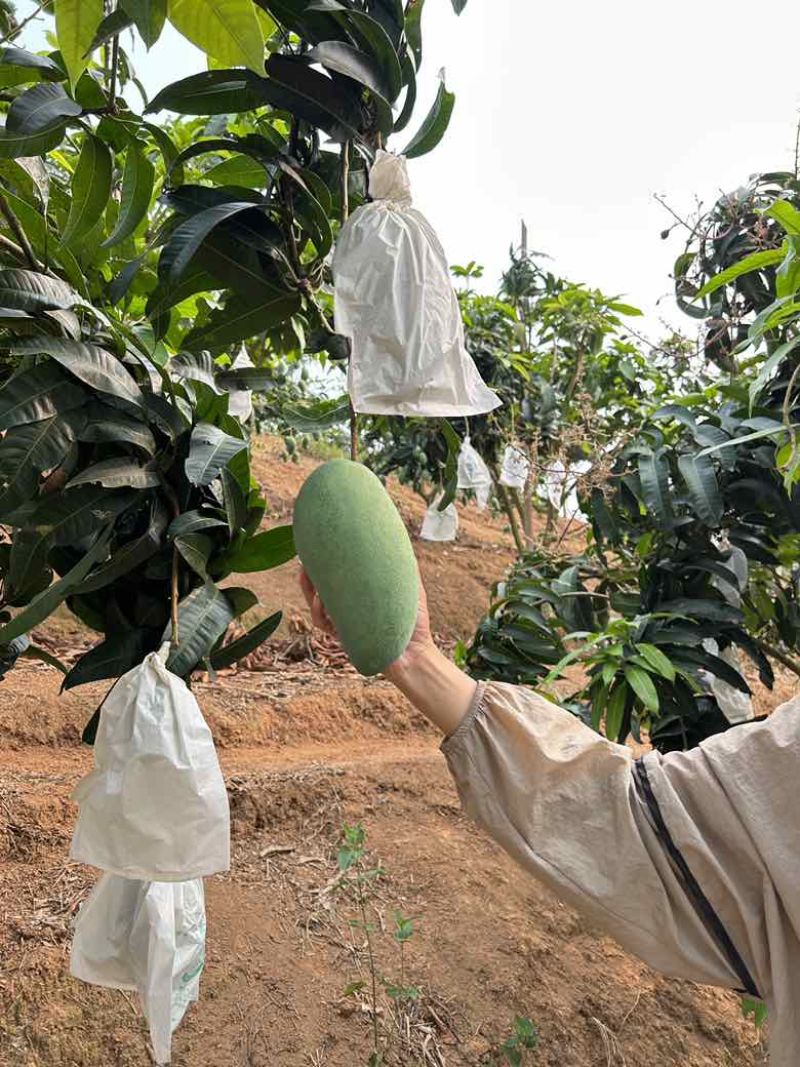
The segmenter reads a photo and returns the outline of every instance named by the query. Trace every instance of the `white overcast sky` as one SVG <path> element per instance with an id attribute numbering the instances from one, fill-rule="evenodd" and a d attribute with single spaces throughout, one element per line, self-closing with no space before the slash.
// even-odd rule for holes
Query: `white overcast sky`
<path id="1" fill-rule="evenodd" d="M 550 254 L 558 272 L 626 298 L 646 311 L 646 331 L 655 338 L 664 318 L 692 332 L 692 322 L 675 311 L 669 297 L 671 264 L 683 247 L 679 230 L 665 242 L 658 235 L 671 219 L 652 197 L 661 193 L 679 212 L 691 212 L 696 196 L 707 202 L 743 183 L 754 171 L 792 168 L 800 89 L 797 43 L 800 38 L 800 6 L 780 0 L 763 16 L 742 0 L 630 0 L 551 2 L 532 0 L 470 0 L 460 19 L 453 14 L 449 0 L 427 0 L 423 24 L 425 58 L 416 123 L 423 121 L 441 66 L 458 101 L 446 140 L 430 156 L 410 163 L 416 201 L 438 230 L 452 263 L 480 262 L 486 267 L 485 290 L 494 288 L 523 217 L 528 225 L 530 247 Z M 134 65 L 151 95 L 166 82 L 202 69 L 202 57 L 170 28 L 148 56 L 139 48 Z M 42 46 L 39 33 L 23 38 L 30 47 Z M 404 132 L 389 146 L 401 150 L 407 136 Z M 26 1 L 17 6 L 23 15 L 33 7 Z"/>

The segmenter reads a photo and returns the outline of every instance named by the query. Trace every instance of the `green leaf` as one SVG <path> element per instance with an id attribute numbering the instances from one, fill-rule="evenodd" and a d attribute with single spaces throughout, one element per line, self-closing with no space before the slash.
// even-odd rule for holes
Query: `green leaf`
<path id="1" fill-rule="evenodd" d="M 659 708 L 659 699 L 655 686 L 649 673 L 641 668 L 627 662 L 624 667 L 625 678 L 647 710 L 657 712 Z"/>
<path id="2" fill-rule="evenodd" d="M 240 618 L 258 604 L 258 597 L 251 589 L 242 587 L 226 587 L 224 593 L 230 604 L 236 618 Z"/>
<path id="3" fill-rule="evenodd" d="M 185 221 L 173 232 L 168 245 L 170 260 L 168 279 L 174 283 L 178 281 L 200 246 L 213 229 L 235 215 L 247 211 L 253 210 L 253 204 L 248 201 L 234 201 L 216 205 L 199 212 Z"/>
<path id="4" fill-rule="evenodd" d="M 624 684 L 618 684 L 612 693 L 606 709 L 605 720 L 605 733 L 607 738 L 611 740 L 618 740 L 624 720 L 627 688 Z"/>
<path id="5" fill-rule="evenodd" d="M 57 147 L 65 137 L 66 127 L 62 121 L 50 127 L 33 134 L 21 133 L 15 133 L 4 128 L 0 128 L 0 159 L 11 159 L 44 155 Z"/>
<path id="6" fill-rule="evenodd" d="M 54 0 L 55 22 L 59 48 L 73 89 L 87 65 L 87 54 L 104 16 L 104 7 L 103 0 Z"/>
<path id="7" fill-rule="evenodd" d="M 707 455 L 701 453 L 696 455 L 681 455 L 678 460 L 678 466 L 685 483 L 693 508 L 700 519 L 709 527 L 717 528 L 720 524 L 724 510 L 724 506 L 718 483 L 716 470 L 712 461 Z"/>
<path id="8" fill-rule="evenodd" d="M 87 57 L 114 37 L 119 35 L 132 26 L 133 21 L 120 6 L 116 8 L 102 20 L 87 52 Z"/>
<path id="9" fill-rule="evenodd" d="M 194 351 L 205 348 L 213 350 L 230 346 L 250 339 L 268 331 L 287 321 L 300 309 L 300 298 L 298 294 L 280 294 L 255 304 L 240 298 L 229 299 L 224 307 L 215 309 L 205 324 L 190 331 L 182 341 L 186 348 Z"/>
<path id="10" fill-rule="evenodd" d="M 698 292 L 694 297 L 695 301 L 709 295 L 743 275 L 777 265 L 784 259 L 787 249 L 783 247 L 779 249 L 770 249 L 754 253 L 740 260 L 708 281 Z"/>
<path id="11" fill-rule="evenodd" d="M 80 302 L 80 297 L 72 288 L 61 280 L 32 271 L 19 269 L 2 269 L 0 273 L 0 306 L 34 312 L 51 309 L 69 309 Z"/>
<path id="12" fill-rule="evenodd" d="M 117 397 L 134 405 L 141 406 L 143 402 L 142 392 L 136 382 L 120 360 L 97 346 L 60 338 L 48 337 L 39 337 L 19 342 L 12 347 L 12 351 L 17 354 L 48 355 L 70 373 L 94 390 Z"/>
<path id="13" fill-rule="evenodd" d="M 172 539 L 205 529 L 227 525 L 221 518 L 203 514 L 199 511 L 193 510 L 182 514 L 173 520 L 168 529 L 168 538 Z"/>
<path id="14" fill-rule="evenodd" d="M 192 570 L 204 580 L 208 579 L 207 567 L 209 558 L 214 548 L 214 543 L 211 537 L 202 533 L 190 533 L 175 538 L 175 545 L 183 558 Z"/>
<path id="15" fill-rule="evenodd" d="M 242 547 L 224 557 L 226 573 L 253 573 L 267 570 L 280 566 L 296 556 L 292 527 L 287 525 L 262 532 L 249 539 Z"/>
<path id="16" fill-rule="evenodd" d="M 43 497 L 39 501 L 22 507 L 12 516 L 11 525 L 35 531 L 39 537 L 56 546 L 74 545 L 93 533 L 100 527 L 107 525 L 122 511 L 130 505 L 136 495 L 128 492 L 110 492 L 104 488 L 84 486 L 70 491 Z"/>
<path id="17" fill-rule="evenodd" d="M 212 668 L 220 670 L 228 667 L 249 655 L 269 638 L 279 626 L 282 619 L 282 612 L 278 611 L 253 627 L 249 632 L 231 643 L 220 648 L 211 654 L 210 661 Z"/>
<path id="18" fill-rule="evenodd" d="M 25 424 L 38 422 L 81 406 L 88 400 L 85 391 L 72 381 L 55 365 L 44 365 L 12 377 L 0 390 L 0 431 Z"/>
<path id="19" fill-rule="evenodd" d="M 262 74 L 264 69 L 264 40 L 261 25 L 256 15 L 252 0 L 168 0 L 167 8 L 169 20 L 179 32 L 209 56 L 221 64 L 231 67 L 242 66 L 248 67 L 257 74 Z"/>
<path id="20" fill-rule="evenodd" d="M 55 417 L 16 427 L 5 434 L 0 442 L 0 479 L 4 484 L 0 498 L 0 515 L 18 507 L 32 496 L 38 488 L 40 475 L 59 466 L 75 439 L 74 429 L 69 419 Z"/>
<path id="21" fill-rule="evenodd" d="M 405 19 L 405 28 L 406 36 L 414 58 L 416 69 L 419 70 L 422 61 L 423 47 L 421 28 L 421 22 L 425 0 L 416 0 L 415 4 L 407 11 Z"/>
<path id="22" fill-rule="evenodd" d="M 680 615 L 698 619 L 708 622 L 742 623 L 742 611 L 722 601 L 702 598 L 681 597 L 660 603 L 655 610 L 658 614 L 673 615 Z"/>
<path id="23" fill-rule="evenodd" d="M 166 516 L 162 509 L 157 509 L 152 517 L 147 531 L 139 537 L 125 544 L 112 553 L 109 559 L 94 570 L 81 583 L 77 591 L 81 595 L 97 591 L 125 576 L 154 556 L 161 546 L 163 533 L 166 526 Z"/>
<path id="24" fill-rule="evenodd" d="M 6 132 L 18 135 L 25 134 L 29 135 L 51 130 L 68 118 L 73 118 L 81 114 L 82 110 L 81 106 L 69 97 L 60 84 L 44 83 L 35 86 L 19 95 L 12 103 L 7 113 Z"/>
<path id="25" fill-rule="evenodd" d="M 229 537 L 233 538 L 246 525 L 248 517 L 248 503 L 243 489 L 230 469 L 226 466 L 221 472 L 221 477 L 223 488 L 223 495 L 229 530 Z"/>
<path id="26" fill-rule="evenodd" d="M 777 220 L 788 235 L 796 236 L 800 236 L 800 212 L 785 200 L 778 199 L 766 210 L 765 214 Z"/>
<path id="27" fill-rule="evenodd" d="M 391 105 L 399 95 L 402 87 L 402 75 L 400 63 L 396 49 L 383 26 L 368 13 L 355 9 L 338 12 L 336 18 L 349 34 L 355 38 L 362 51 L 368 53 L 379 68 L 381 73 L 380 79 L 383 89 L 377 91 Z"/>
<path id="28" fill-rule="evenodd" d="M 270 102 L 267 90 L 268 81 L 247 70 L 210 70 L 172 83 L 159 92 L 145 110 L 150 113 L 166 109 L 184 115 L 213 115 L 244 112 L 263 107 Z"/>
<path id="29" fill-rule="evenodd" d="M 28 632 L 49 617 L 58 606 L 81 581 L 91 568 L 107 551 L 110 534 L 106 534 L 100 537 L 92 548 L 69 572 L 38 595 L 8 623 L 0 629 L 0 644 L 7 644 L 16 637 Z"/>
<path id="30" fill-rule="evenodd" d="M 390 92 L 380 65 L 373 57 L 346 42 L 326 41 L 316 46 L 309 54 L 310 58 L 329 69 L 353 79 L 366 87 L 372 92 L 388 101 Z"/>
<path id="31" fill-rule="evenodd" d="M 663 652 L 653 645 L 648 643 L 638 643 L 636 648 L 654 671 L 670 681 L 675 681 L 676 673 L 674 666 Z"/>
<path id="32" fill-rule="evenodd" d="M 62 237 L 63 243 L 68 246 L 73 245 L 89 233 L 104 213 L 110 199 L 112 175 L 112 156 L 106 145 L 92 134 L 86 134 L 72 181 L 72 199 L 66 224 Z"/>
<path id="33" fill-rule="evenodd" d="M 109 489 L 123 488 L 128 487 L 138 489 L 152 488 L 160 485 L 160 477 L 154 468 L 143 467 L 131 459 L 123 457 L 114 457 L 92 465 L 72 478 L 66 488 L 71 489 L 79 485 L 92 484 L 99 484 Z"/>
<path id="34" fill-rule="evenodd" d="M 19 84 L 41 80 L 59 81 L 64 79 L 65 73 L 58 64 L 48 57 L 36 54 L 15 46 L 11 45 L 0 49 L 0 85 L 4 88 L 12 87 Z"/>
<path id="35" fill-rule="evenodd" d="M 280 417 L 289 427 L 303 433 L 325 432 L 347 421 L 350 411 L 350 397 L 346 394 L 335 398 L 299 404 L 285 405 L 280 410 Z"/>
<path id="36" fill-rule="evenodd" d="M 669 469 L 663 448 L 656 451 L 644 451 L 640 453 L 638 463 L 643 497 L 648 510 L 662 523 L 668 523 L 672 516 L 672 511 L 669 488 Z"/>
<path id="37" fill-rule="evenodd" d="M 102 248 L 110 247 L 126 239 L 134 233 L 147 215 L 153 192 L 155 177 L 155 166 L 146 158 L 139 141 L 131 142 L 126 152 L 125 163 L 122 180 L 120 208 L 115 228 L 112 233 L 102 244 Z"/>
<path id="38" fill-rule="evenodd" d="M 77 431 L 78 440 L 94 443 L 123 443 L 132 445 L 140 449 L 150 456 L 155 455 L 156 443 L 152 432 L 146 423 L 130 417 L 110 406 L 96 401 L 87 407 L 87 423 Z"/>
<path id="39" fill-rule="evenodd" d="M 130 18 L 136 26 L 148 50 L 156 43 L 162 33 L 167 13 L 167 0 L 119 0 L 120 7 Z"/>
<path id="40" fill-rule="evenodd" d="M 247 442 L 227 434 L 217 427 L 208 423 L 199 423 L 194 429 L 191 436 L 189 454 L 185 462 L 186 475 L 191 484 L 199 486 L 209 485 L 233 457 L 248 447 Z"/>
<path id="41" fill-rule="evenodd" d="M 272 54 L 266 65 L 268 77 L 264 83 L 264 92 L 268 100 L 275 108 L 286 110 L 328 133 L 333 140 L 343 142 L 358 137 L 362 122 L 359 97 L 355 92 L 310 67 L 301 58 Z"/>
<path id="42" fill-rule="evenodd" d="M 27 658 L 43 662 L 55 668 L 65 675 L 68 673 L 68 669 L 60 660 L 45 649 L 33 644 L 31 644 L 20 653 L 21 658 Z"/>
<path id="43" fill-rule="evenodd" d="M 135 629 L 109 635 L 106 639 L 80 657 L 66 676 L 62 684 L 62 691 L 92 682 L 119 677 L 140 664 L 147 654 L 156 649 L 158 638 L 149 630 Z"/>
<path id="44" fill-rule="evenodd" d="M 455 95 L 447 91 L 443 79 L 440 84 L 436 99 L 431 110 L 417 133 L 406 147 L 402 153 L 408 158 L 415 158 L 426 154 L 434 149 L 440 143 L 446 132 L 451 118 L 455 103 Z"/>
<path id="45" fill-rule="evenodd" d="M 179 633 L 178 647 L 171 650 L 167 663 L 168 670 L 184 678 L 206 657 L 225 632 L 235 616 L 232 606 L 223 592 L 212 583 L 207 582 L 180 602 L 178 623 Z M 170 626 L 164 632 L 163 640 L 168 640 L 170 636 Z"/>
<path id="46" fill-rule="evenodd" d="M 457 15 L 460 15 L 466 7 L 468 0 L 451 0 L 452 5 L 454 10 Z"/>

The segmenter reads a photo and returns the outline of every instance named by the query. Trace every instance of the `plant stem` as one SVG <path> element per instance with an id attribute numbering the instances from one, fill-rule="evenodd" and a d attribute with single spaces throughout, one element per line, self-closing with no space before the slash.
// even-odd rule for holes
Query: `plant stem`
<path id="1" fill-rule="evenodd" d="M 113 114 L 116 110 L 116 100 L 118 76 L 119 54 L 119 36 L 115 35 L 112 42 L 109 94 L 109 109 Z"/>
<path id="2" fill-rule="evenodd" d="M 171 582 L 171 644 L 173 648 L 177 648 L 179 643 L 179 553 L 177 547 L 173 547 L 173 552 Z"/>
<path id="3" fill-rule="evenodd" d="M 350 141 L 345 141 L 341 149 L 341 167 L 340 184 L 341 206 L 341 222 L 343 226 L 348 220 L 349 216 Z M 350 452 L 350 457 L 353 462 L 358 462 L 358 435 L 357 416 L 351 400 L 349 406 Z"/>
<path id="4" fill-rule="evenodd" d="M 38 271 L 41 267 L 36 257 L 28 239 L 18 219 L 11 208 L 4 194 L 0 192 L 0 209 L 8 224 L 18 241 L 25 258 L 32 269 Z"/>
<path id="5" fill-rule="evenodd" d="M 22 249 L 16 244 L 0 233 L 0 250 L 14 256 L 16 258 L 25 263 L 26 258 Z"/>
<path id="6" fill-rule="evenodd" d="M 357 899 L 362 921 L 362 925 L 366 940 L 371 979 L 372 1020 L 373 1042 L 373 1050 L 377 1058 L 380 1052 L 378 1023 L 377 978 L 375 962 L 371 934 L 367 917 L 363 886 L 360 880 L 361 873 L 359 864 L 356 883 L 357 891 Z"/>
<path id="7" fill-rule="evenodd" d="M 520 533 L 518 522 L 514 510 L 513 506 L 509 498 L 506 488 L 495 477 L 495 488 L 503 510 L 509 521 L 513 538 L 519 555 L 523 555 L 525 548 Z"/>
<path id="8" fill-rule="evenodd" d="M 14 28 L 9 31 L 4 37 L 0 38 L 0 44 L 5 44 L 11 41 L 18 36 L 29 23 L 39 15 L 49 0 L 41 0 L 34 10 Z"/>

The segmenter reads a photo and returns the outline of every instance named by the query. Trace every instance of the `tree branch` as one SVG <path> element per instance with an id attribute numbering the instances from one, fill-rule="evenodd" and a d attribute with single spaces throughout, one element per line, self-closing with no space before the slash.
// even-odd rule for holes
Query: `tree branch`
<path id="1" fill-rule="evenodd" d="M 25 258 L 32 269 L 38 271 L 42 269 L 36 257 L 28 239 L 18 219 L 11 208 L 4 194 L 0 191 L 0 211 L 5 218 L 8 224 L 18 241 Z"/>

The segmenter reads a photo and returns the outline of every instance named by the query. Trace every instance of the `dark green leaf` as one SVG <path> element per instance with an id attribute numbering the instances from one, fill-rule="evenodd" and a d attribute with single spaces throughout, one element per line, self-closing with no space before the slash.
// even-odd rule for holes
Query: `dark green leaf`
<path id="1" fill-rule="evenodd" d="M 95 544 L 69 572 L 38 595 L 8 623 L 0 629 L 0 644 L 7 644 L 16 637 L 28 632 L 51 615 L 56 608 L 81 581 L 91 568 L 107 551 L 110 534 L 106 533 L 98 539 Z"/>
<path id="2" fill-rule="evenodd" d="M 96 402 L 88 406 L 86 424 L 77 431 L 78 440 L 95 443 L 123 443 L 133 445 L 151 456 L 155 454 L 156 443 L 150 428 L 144 423 L 130 417 L 108 405 Z"/>
<path id="3" fill-rule="evenodd" d="M 228 599 L 214 584 L 207 582 L 180 602 L 178 623 L 179 631 L 178 647 L 171 649 L 167 664 L 168 669 L 182 677 L 187 676 L 210 652 L 234 618 L 234 612 Z M 170 627 L 166 628 L 163 639 L 167 641 L 170 637 Z"/>
<path id="4" fill-rule="evenodd" d="M 222 469 L 221 475 L 225 508 L 228 521 L 229 537 L 233 538 L 239 530 L 244 528 L 248 518 L 248 503 L 243 490 L 233 473 L 228 467 Z"/>
<path id="5" fill-rule="evenodd" d="M 688 491 L 692 505 L 699 518 L 708 526 L 715 528 L 719 526 L 724 512 L 724 505 L 719 489 L 715 467 L 709 456 L 700 455 L 681 455 L 678 460 L 678 465 Z"/>
<path id="6" fill-rule="evenodd" d="M 124 488 L 128 487 L 138 489 L 152 488 L 160 485 L 160 477 L 154 468 L 143 467 L 129 458 L 119 457 L 101 461 L 75 475 L 68 484 L 67 489 L 86 484 L 99 484 L 109 489 Z"/>
<path id="7" fill-rule="evenodd" d="M 226 526 L 225 522 L 220 518 L 209 515 L 205 515 L 198 511 L 190 511 L 184 513 L 173 520 L 168 529 L 168 537 L 172 539 L 205 529 Z"/>
<path id="8" fill-rule="evenodd" d="M 33 87 L 24 92 L 14 100 L 8 111 L 6 123 L 6 132 L 18 135 L 25 134 L 29 135 L 51 130 L 65 119 L 81 115 L 82 107 L 68 96 L 61 85 L 44 83 Z"/>
<path id="9" fill-rule="evenodd" d="M 659 701 L 658 694 L 650 674 L 642 668 L 626 662 L 624 669 L 625 679 L 648 711 L 657 712 L 659 708 Z"/>
<path id="10" fill-rule="evenodd" d="M 77 592 L 82 595 L 104 588 L 119 578 L 128 574 L 154 556 L 161 546 L 161 540 L 166 524 L 166 514 L 160 509 L 155 511 L 148 528 L 145 533 L 114 551 L 108 560 L 94 570 L 81 583 Z"/>
<path id="11" fill-rule="evenodd" d="M 169 280 L 174 283 L 178 281 L 200 246 L 213 229 L 237 214 L 253 209 L 252 202 L 235 201 L 216 205 L 194 215 L 178 226 L 172 235 L 167 247 L 170 257 Z"/>
<path id="12" fill-rule="evenodd" d="M 121 361 L 99 347 L 59 338 L 41 337 L 22 341 L 14 345 L 12 350 L 19 354 L 40 354 L 49 356 L 78 379 L 99 392 L 117 397 L 139 407 L 144 401 L 141 390 Z"/>
<path id="13" fill-rule="evenodd" d="M 280 294 L 255 305 L 238 298 L 230 299 L 225 306 L 214 310 L 205 324 L 190 331 L 184 339 L 185 346 L 192 350 L 206 348 L 214 350 L 227 347 L 262 334 L 289 320 L 300 309 L 300 294 Z"/>
<path id="14" fill-rule="evenodd" d="M 15 133 L 4 128 L 0 128 L 0 159 L 14 159 L 22 157 L 32 157 L 46 154 L 56 148 L 64 138 L 66 131 L 66 126 L 62 121 L 48 128 L 32 134 L 22 133 Z"/>
<path id="15" fill-rule="evenodd" d="M 41 474 L 59 466 L 75 438 L 72 422 L 68 418 L 55 417 L 15 427 L 5 434 L 0 442 L 0 480 L 4 483 L 0 499 L 0 516 L 18 507 L 36 492 Z"/>
<path id="16" fill-rule="evenodd" d="M 167 0 L 119 0 L 121 9 L 130 17 L 135 24 L 148 50 L 156 43 L 160 36 L 164 26 L 167 12 Z"/>
<path id="17" fill-rule="evenodd" d="M 252 653 L 271 636 L 280 624 L 282 617 L 282 613 L 278 611 L 253 627 L 247 634 L 212 653 L 210 659 L 212 668 L 220 670 L 228 667 Z"/>
<path id="18" fill-rule="evenodd" d="M 13 376 L 0 390 L 0 431 L 25 424 L 38 422 L 82 406 L 87 400 L 87 393 L 63 373 L 56 365 L 36 366 L 33 370 Z"/>
<path id="19" fill-rule="evenodd" d="M 208 560 L 214 548 L 214 543 L 211 537 L 202 533 L 189 533 L 175 538 L 175 545 L 183 558 L 192 570 L 204 580 L 208 579 L 207 568 Z"/>
<path id="20" fill-rule="evenodd" d="M 642 493 L 646 506 L 653 516 L 662 524 L 668 523 L 672 516 L 672 512 L 669 482 L 669 469 L 663 448 L 654 452 L 649 450 L 640 452 L 639 457 L 639 471 Z"/>
<path id="21" fill-rule="evenodd" d="M 103 19 L 98 28 L 90 47 L 87 51 L 88 56 L 114 37 L 122 33 L 133 25 L 133 20 L 121 7 L 117 7 Z"/>
<path id="22" fill-rule="evenodd" d="M 334 140 L 343 142 L 358 137 L 361 124 L 361 113 L 358 94 L 350 91 L 344 86 L 310 67 L 301 58 L 272 54 L 267 63 L 268 78 L 263 82 L 263 90 L 269 103 L 281 110 L 286 110 L 328 133 Z"/>
<path id="23" fill-rule="evenodd" d="M 416 69 L 419 70 L 422 60 L 422 52 L 423 46 L 421 28 L 421 22 L 425 0 L 418 0 L 407 10 L 405 20 L 405 28 L 406 36 L 414 57 Z"/>
<path id="24" fill-rule="evenodd" d="M 232 458 L 247 447 L 247 442 L 227 434 L 217 427 L 208 423 L 199 423 L 192 432 L 189 454 L 185 462 L 186 476 L 193 485 L 203 486 L 211 483 Z"/>
<path id="25" fill-rule="evenodd" d="M 229 602 L 236 618 L 240 618 L 253 608 L 258 604 L 258 597 L 251 589 L 242 587 L 227 587 L 224 591 L 225 595 Z"/>
<path id="26" fill-rule="evenodd" d="M 226 556 L 224 562 L 227 573 L 250 573 L 263 571 L 282 565 L 296 556 L 292 527 L 287 525 L 259 533 L 246 542 L 242 547 Z"/>
<path id="27" fill-rule="evenodd" d="M 149 630 L 137 629 L 113 634 L 79 658 L 67 675 L 62 684 L 62 690 L 67 690 L 83 684 L 111 678 L 118 678 L 140 664 L 147 654 L 155 650 L 158 644 L 158 635 Z"/>
<path id="28" fill-rule="evenodd" d="M 72 181 L 72 197 L 69 213 L 61 241 L 67 246 L 74 245 L 89 233 L 103 215 L 110 199 L 112 175 L 112 156 L 106 145 L 94 135 L 86 134 Z"/>
<path id="29" fill-rule="evenodd" d="M 28 270 L 16 269 L 2 269 L 0 273 L 0 303 L 3 307 L 33 312 L 50 309 L 68 309 L 81 302 L 76 291 L 59 279 Z"/>
<path id="30" fill-rule="evenodd" d="M 153 192 L 155 177 L 155 167 L 146 157 L 138 141 L 131 143 L 127 150 L 121 188 L 121 198 L 119 214 L 113 232 L 103 243 L 101 247 L 109 247 L 121 242 L 133 234 L 147 215 Z"/>
<path id="31" fill-rule="evenodd" d="M 56 81 L 64 80 L 66 76 L 65 71 L 49 57 L 36 54 L 11 45 L 0 49 L 0 85 L 6 87 L 40 79 Z M 7 75 L 12 71 L 19 77 L 8 80 Z"/>
<path id="32" fill-rule="evenodd" d="M 455 95 L 447 91 L 443 80 L 440 85 L 434 105 L 417 133 L 402 153 L 408 158 L 415 158 L 426 154 L 434 149 L 440 143 L 446 132 L 451 118 L 455 103 Z"/>
<path id="33" fill-rule="evenodd" d="M 267 80 L 246 69 L 212 70 L 188 77 L 165 87 L 149 104 L 146 112 L 156 112 L 163 109 L 186 115 L 212 115 L 245 112 L 265 106 L 271 102 Z"/>

